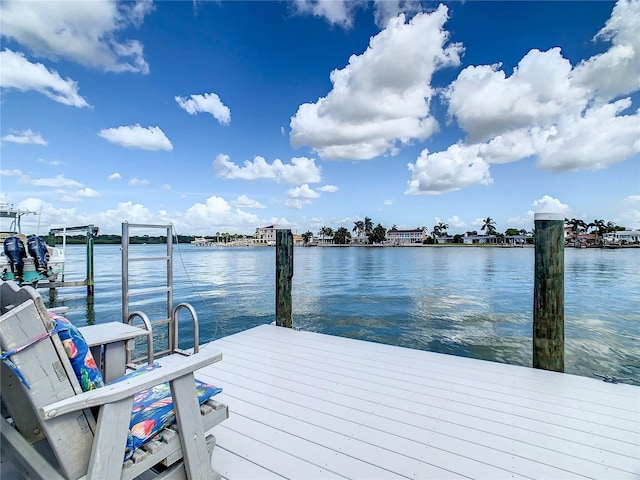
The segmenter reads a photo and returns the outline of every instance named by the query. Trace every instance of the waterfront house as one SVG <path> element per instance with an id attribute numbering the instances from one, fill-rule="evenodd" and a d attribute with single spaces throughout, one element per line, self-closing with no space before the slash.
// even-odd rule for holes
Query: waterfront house
<path id="1" fill-rule="evenodd" d="M 255 243 L 260 244 L 275 245 L 276 241 L 276 225 L 275 224 L 256 228 L 255 235 Z"/>
<path id="2" fill-rule="evenodd" d="M 640 243 L 640 230 L 624 230 L 612 232 L 608 233 L 604 235 L 604 244 L 615 244 L 619 245 L 632 244 L 636 244 Z"/>
<path id="3" fill-rule="evenodd" d="M 388 245 L 402 245 L 421 244 L 426 238 L 426 232 L 422 229 L 401 230 L 399 229 L 392 229 L 387 231 L 386 238 Z"/>
<path id="4" fill-rule="evenodd" d="M 313 243 L 316 245 L 322 246 L 327 245 L 333 245 L 334 241 L 333 236 L 319 235 L 313 237 Z"/>
<path id="5" fill-rule="evenodd" d="M 499 244 L 499 238 L 494 235 L 463 235 L 463 244 Z"/>
<path id="6" fill-rule="evenodd" d="M 300 246 L 304 244 L 304 242 L 301 234 L 295 233 L 293 235 L 293 241 L 295 246 Z"/>

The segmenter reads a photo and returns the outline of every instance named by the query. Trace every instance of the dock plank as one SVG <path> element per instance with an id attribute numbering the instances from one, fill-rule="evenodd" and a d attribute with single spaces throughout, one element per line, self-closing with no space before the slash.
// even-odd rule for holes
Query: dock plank
<path id="1" fill-rule="evenodd" d="M 199 371 L 199 377 L 224 387 L 220 399 L 230 407 L 230 418 L 215 429 L 226 479 L 277 476 L 288 478 L 446 478 L 549 478 L 640 479 L 640 387 L 608 384 L 595 379 L 378 344 L 264 325 L 212 342 L 223 354 L 223 361 Z"/>

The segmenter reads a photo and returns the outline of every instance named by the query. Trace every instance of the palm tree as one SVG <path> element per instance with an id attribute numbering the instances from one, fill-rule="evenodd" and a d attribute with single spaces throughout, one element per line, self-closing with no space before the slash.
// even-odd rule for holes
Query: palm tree
<path id="1" fill-rule="evenodd" d="M 304 245 L 307 245 L 312 237 L 313 237 L 313 233 L 311 231 L 307 231 L 301 235 L 303 240 Z"/>
<path id="2" fill-rule="evenodd" d="M 441 221 L 436 225 L 434 225 L 433 230 L 433 237 L 435 241 L 437 237 L 446 236 L 447 234 L 447 230 L 449 227 L 449 225 Z"/>
<path id="3" fill-rule="evenodd" d="M 574 218 L 570 220 L 565 218 L 565 224 L 571 227 L 571 231 L 573 235 L 573 240 L 577 242 L 579 233 L 586 229 L 586 224 L 583 220 Z"/>
<path id="4" fill-rule="evenodd" d="M 346 244 L 350 242 L 351 236 L 350 232 L 344 227 L 339 227 L 335 232 L 333 238 L 334 243 L 337 244 Z"/>
<path id="5" fill-rule="evenodd" d="M 435 242 L 436 238 L 440 236 L 440 229 L 439 225 L 434 225 L 432 231 L 432 235 Z"/>
<path id="6" fill-rule="evenodd" d="M 374 227 L 371 218 L 367 217 L 365 217 L 364 224 L 364 231 L 367 236 L 371 234 L 373 230 Z"/>
<path id="7" fill-rule="evenodd" d="M 567 226 L 571 226 L 571 231 L 576 234 L 582 231 L 586 228 L 586 224 L 583 220 L 579 219 L 573 218 L 569 220 L 565 218 L 565 223 Z"/>
<path id="8" fill-rule="evenodd" d="M 603 237 L 606 232 L 607 228 L 607 225 L 604 220 L 600 219 L 595 219 L 590 225 L 594 227 L 596 232 L 596 238 L 595 243 L 598 244 L 598 236 Z"/>
<path id="9" fill-rule="evenodd" d="M 355 235 L 359 238 L 360 238 L 364 231 L 365 226 L 363 221 L 355 221 L 352 231 L 357 234 Z"/>
<path id="10" fill-rule="evenodd" d="M 487 235 L 491 235 L 496 233 L 496 223 L 491 217 L 487 217 L 487 218 L 483 220 L 483 226 L 482 224 L 481 230 L 485 231 Z"/>
<path id="11" fill-rule="evenodd" d="M 323 226 L 319 231 L 319 235 L 323 237 L 333 237 L 333 229 L 329 227 Z"/>
<path id="12" fill-rule="evenodd" d="M 368 236 L 369 242 L 370 244 L 381 243 L 386 240 L 386 234 L 387 230 L 379 223 L 373 228 L 371 232 Z"/>

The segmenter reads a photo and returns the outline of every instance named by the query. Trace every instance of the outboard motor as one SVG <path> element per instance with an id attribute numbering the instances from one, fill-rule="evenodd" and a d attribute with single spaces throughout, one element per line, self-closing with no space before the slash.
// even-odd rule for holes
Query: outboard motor
<path id="1" fill-rule="evenodd" d="M 33 235 L 28 238 L 28 251 L 30 256 L 34 258 L 35 267 L 37 271 L 45 275 L 47 271 L 48 264 L 50 257 L 46 243 L 38 236 Z"/>
<path id="2" fill-rule="evenodd" d="M 20 280 L 22 279 L 24 268 L 24 258 L 26 258 L 26 250 L 23 242 L 18 236 L 12 236 L 5 239 L 3 243 L 3 250 L 9 261 L 10 267 L 15 279 Z"/>

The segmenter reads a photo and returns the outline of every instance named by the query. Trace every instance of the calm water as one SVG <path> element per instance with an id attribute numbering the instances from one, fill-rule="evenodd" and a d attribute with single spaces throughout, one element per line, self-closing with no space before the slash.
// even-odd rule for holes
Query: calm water
<path id="1" fill-rule="evenodd" d="M 531 346 L 534 249 L 455 248 L 295 248 L 293 289 L 294 325 L 306 330 L 520 365 L 531 365 Z M 565 372 L 588 376 L 594 372 L 632 378 L 632 383 L 640 384 L 640 250 L 566 249 L 565 254 Z M 207 248 L 179 245 L 174 250 L 174 303 L 191 302 L 200 318 L 200 341 L 204 342 L 275 320 L 275 250 L 271 248 Z M 96 245 L 95 249 L 96 291 L 94 305 L 87 302 L 84 288 L 62 288 L 48 306 L 70 306 L 67 316 L 77 325 L 121 320 L 121 255 L 119 246 Z M 130 266 L 131 288 L 163 284 L 165 273 L 160 262 L 134 262 Z M 84 279 L 85 246 L 67 246 L 66 280 Z M 144 310 L 153 320 L 164 314 L 163 298 L 142 298 L 129 309 Z M 166 246 L 131 246 L 130 256 L 164 255 Z M 180 338 L 191 336 L 186 312 L 181 315 Z M 47 290 L 41 290 L 47 302 Z"/>

